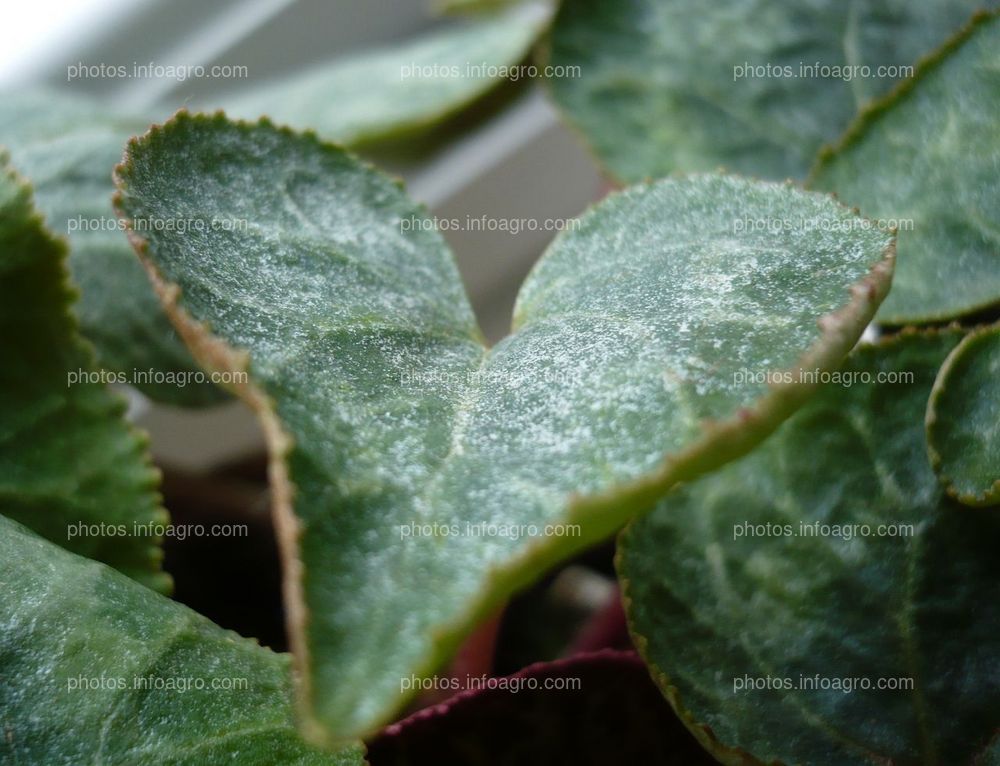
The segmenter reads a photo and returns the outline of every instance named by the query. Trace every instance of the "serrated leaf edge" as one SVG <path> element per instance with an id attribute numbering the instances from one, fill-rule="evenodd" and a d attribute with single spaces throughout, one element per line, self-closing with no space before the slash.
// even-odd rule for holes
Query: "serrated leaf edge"
<path id="1" fill-rule="evenodd" d="M 709 725 L 699 721 L 683 702 L 678 688 L 672 684 L 671 678 L 653 660 L 649 652 L 649 640 L 637 628 L 633 619 L 633 598 L 631 592 L 631 579 L 625 576 L 623 570 L 623 549 L 629 535 L 633 533 L 631 521 L 617 536 L 614 563 L 630 638 L 647 667 L 651 677 L 692 735 L 716 758 L 726 766 L 789 766 L 777 759 L 766 762 L 759 760 L 750 752 L 742 748 L 725 744 L 716 735 Z M 957 322 L 944 326 L 927 328 L 912 326 L 903 327 L 898 333 L 880 338 L 874 342 L 865 344 L 859 348 L 874 350 L 888 348 L 914 336 L 926 337 L 962 331 Z"/>
<path id="2" fill-rule="evenodd" d="M 59 292 L 63 295 L 62 313 L 69 330 L 69 342 L 76 346 L 88 368 L 95 371 L 99 368 L 95 348 L 82 334 L 74 305 L 79 300 L 80 291 L 72 280 L 68 266 L 70 248 L 66 238 L 53 232 L 35 203 L 34 188 L 31 182 L 16 170 L 7 151 L 0 146 L 0 173 L 16 186 L 30 212 L 24 223 L 36 227 L 51 244 L 57 255 L 61 277 Z M 128 404 L 122 395 L 104 386 L 108 396 L 114 404 L 110 415 L 119 419 L 132 443 L 132 452 L 145 469 L 145 478 L 136 485 L 136 489 L 154 494 L 156 518 L 151 520 L 157 524 L 165 526 L 170 524 L 170 515 L 163 505 L 163 499 L 160 489 L 163 474 L 153 462 L 149 451 L 150 441 L 149 435 L 125 418 Z M 155 591 L 168 595 L 173 591 L 173 578 L 161 568 L 164 556 L 162 536 L 148 536 L 149 545 L 146 549 L 146 560 L 150 569 L 143 584 Z"/>
<path id="3" fill-rule="evenodd" d="M 865 105 L 854 118 L 837 141 L 822 146 L 804 182 L 805 188 L 813 188 L 821 171 L 840 154 L 859 142 L 867 133 L 870 128 L 892 111 L 894 106 L 908 97 L 919 85 L 922 80 L 941 66 L 973 36 L 979 29 L 992 20 L 1000 18 L 1000 9 L 993 11 L 982 9 L 973 14 L 969 21 L 940 46 L 916 61 L 912 76 L 900 81 L 886 94 Z M 1000 304 L 1000 298 L 965 308 L 959 312 L 948 312 L 941 314 L 914 316 L 897 316 L 879 317 L 879 323 L 891 327 L 901 327 L 934 323 L 944 323 L 995 307 Z"/>
<path id="4" fill-rule="evenodd" d="M 963 505 L 975 508 L 985 508 L 1000 504 L 1000 468 L 998 468 L 998 477 L 991 487 L 977 493 L 962 493 L 955 487 L 953 478 L 944 473 L 942 455 L 936 446 L 939 421 L 938 406 L 947 387 L 953 370 L 970 348 L 983 339 L 993 335 L 1000 337 L 1000 323 L 974 329 L 949 353 L 938 372 L 927 405 L 925 421 L 927 451 L 931 466 L 948 495 Z"/>
<path id="5" fill-rule="evenodd" d="M 816 385 L 785 383 L 769 385 L 770 392 L 729 419 L 702 423 L 703 436 L 687 448 L 666 458 L 661 469 L 601 494 L 569 497 L 564 521 L 581 523 L 584 533 L 576 538 L 549 537 L 532 542 L 503 566 L 490 569 L 479 599 L 471 603 L 455 620 L 439 626 L 432 634 L 430 652 L 413 674 L 429 678 L 456 649 L 465 635 L 503 604 L 510 594 L 530 584 L 547 566 L 610 535 L 637 514 L 648 510 L 673 485 L 696 477 L 750 451 L 808 398 Z M 304 636 L 309 612 L 302 593 L 303 564 L 297 555 L 297 542 L 303 530 L 293 508 L 294 490 L 284 460 L 292 446 L 292 437 L 285 432 L 270 398 L 247 377 L 248 383 L 229 386 L 260 418 L 268 447 L 273 513 L 285 573 L 283 584 L 289 640 L 296 667 L 301 732 L 307 740 L 327 747 L 378 731 L 410 697 L 397 697 L 392 707 L 361 731 L 340 731 L 333 734 L 313 715 L 308 650 Z M 249 371 L 249 352 L 234 349 L 212 334 L 210 326 L 192 318 L 180 304 L 180 286 L 166 281 L 148 255 L 148 241 L 132 230 L 121 208 L 123 176 L 129 169 L 131 149 L 139 142 L 184 121 L 219 121 L 247 128 L 271 127 L 288 136 L 313 141 L 324 147 L 347 151 L 318 137 L 314 130 L 299 132 L 264 117 L 256 121 L 230 120 L 221 109 L 211 114 L 193 114 L 183 109 L 161 125 L 152 125 L 144 136 L 131 139 L 114 174 L 117 191 L 112 199 L 117 213 L 125 222 L 126 232 L 170 318 L 196 358 L 210 370 Z M 792 372 L 834 367 L 848 354 L 889 290 L 895 258 L 894 237 L 865 277 L 851 286 L 847 303 L 817 320 L 822 336 L 804 354 Z M 807 193 L 833 198 L 817 191 Z M 789 180 L 785 186 L 799 188 Z"/>

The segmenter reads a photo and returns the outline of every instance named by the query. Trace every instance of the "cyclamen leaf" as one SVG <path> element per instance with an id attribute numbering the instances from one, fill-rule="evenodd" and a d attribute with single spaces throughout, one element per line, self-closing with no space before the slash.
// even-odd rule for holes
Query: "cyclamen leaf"
<path id="1" fill-rule="evenodd" d="M 927 440 L 932 464 L 948 492 L 964 504 L 975 506 L 1000 505 L 1000 327 L 994 326 L 969 335 L 950 355 L 940 370 L 928 404 L 927 417 Z"/>
<path id="2" fill-rule="evenodd" d="M 726 169 L 766 178 L 804 177 L 821 145 L 837 138 L 862 106 L 888 91 L 915 61 L 941 44 L 981 6 L 997 7 L 997 0 L 867 0 L 863 3 L 840 0 L 630 0 L 577 0 L 562 3 L 549 40 L 551 61 L 565 75 L 550 80 L 553 95 L 611 173 L 628 182 L 675 172 Z"/>
<path id="3" fill-rule="evenodd" d="M 0 517 L 0 673 L 5 681 L 0 687 L 0 762 L 7 764 L 127 764 L 131 766 L 274 766 L 359 766 L 364 763 L 361 746 L 354 744 L 334 754 L 315 750 L 299 739 L 292 718 L 290 664 L 286 655 L 276 654 L 215 625 L 190 610 L 131 582 L 103 565 L 64 552 L 11 521 Z"/>
<path id="4" fill-rule="evenodd" d="M 666 695 L 694 733 L 723 763 L 772 763 L 841 766 L 882 763 L 976 766 L 1000 724 L 1000 513 L 962 509 L 946 496 L 927 462 L 923 415 L 938 367 L 962 336 L 957 329 L 924 335 L 905 333 L 875 347 L 862 347 L 848 359 L 842 384 L 825 387 L 753 454 L 669 496 L 655 512 L 631 525 L 619 541 L 618 566 L 634 640 Z"/>
<path id="5" fill-rule="evenodd" d="M 111 208 L 111 173 L 129 136 L 144 132 L 149 122 L 118 115 L 85 100 L 54 93 L 6 92 L 0 100 L 0 146 L 10 150 L 16 167 L 34 183 L 38 205 L 55 231 L 68 237 L 71 252 L 68 266 L 81 293 L 77 306 L 82 334 L 95 345 L 102 368 L 127 374 L 129 380 L 136 380 L 134 370 L 192 375 L 199 369 L 167 320 Z M 140 383 L 135 386 L 153 398 L 174 404 L 201 405 L 222 400 L 222 390 L 209 383 L 193 383 L 180 387 L 172 383 Z"/>
<path id="6" fill-rule="evenodd" d="M 257 223 L 249 232 L 132 235 L 170 314 L 195 354 L 208 366 L 247 365 L 251 384 L 240 391 L 262 417 L 272 453 L 272 484 L 285 565 L 290 636 L 303 676 L 303 713 L 310 738 L 347 738 L 372 731 L 405 701 L 400 679 L 432 673 L 477 621 L 554 562 L 607 536 L 673 485 L 751 449 L 808 396 L 809 385 L 734 380 L 743 368 L 831 368 L 849 351 L 889 286 L 893 241 L 828 198 L 791 187 L 713 175 L 640 186 L 607 199 L 553 245 L 520 291 L 513 334 L 488 351 L 483 345 L 449 251 L 424 210 L 408 200 L 398 185 L 334 146 L 272 126 L 183 114 L 131 144 L 117 173 L 122 216 L 238 216 Z M 788 230 L 733 233 L 743 216 L 783 217 L 852 232 Z"/>
<path id="7" fill-rule="evenodd" d="M 1000 14 L 983 14 L 919 68 L 913 79 L 861 115 L 837 147 L 824 151 L 812 176 L 810 186 L 835 192 L 846 202 L 860 206 L 864 214 L 899 221 L 900 266 L 893 289 L 877 319 L 891 325 L 944 321 L 1000 304 L 1000 172 L 1000 141 L 996 127 L 1000 121 Z"/>
<path id="8" fill-rule="evenodd" d="M 370 746 L 368 756 L 372 766 L 396 766 L 488 764 L 492 766 L 522 766 L 564 764 L 655 764 L 659 766 L 713 766 L 716 762 L 688 733 L 652 682 L 642 661 L 632 652 L 602 651 L 547 663 L 537 663 L 509 677 L 472 680 L 481 686 L 419 712 L 387 728 Z"/>
<path id="9" fill-rule="evenodd" d="M 550 19 L 550 9 L 543 3 L 529 2 L 499 13 L 429 34 L 404 44 L 327 63 L 237 97 L 224 104 L 231 115 L 257 119 L 263 113 L 278 122 L 315 130 L 326 138 L 351 145 L 389 139 L 432 126 L 460 112 L 508 79 L 508 75 L 527 55 Z"/>
<path id="10" fill-rule="evenodd" d="M 158 475 L 145 451 L 146 441 L 124 420 L 125 402 L 100 383 L 86 380 L 95 367 L 91 350 L 78 335 L 76 321 L 69 311 L 76 296 L 65 269 L 66 245 L 48 232 L 32 204 L 31 188 L 15 174 L 0 154 L 0 352 L 3 358 L 0 376 L 0 514 L 14 518 L 67 549 L 105 562 L 154 589 L 169 590 L 170 577 L 159 570 L 162 556 L 156 527 L 169 523 L 157 495 Z"/>

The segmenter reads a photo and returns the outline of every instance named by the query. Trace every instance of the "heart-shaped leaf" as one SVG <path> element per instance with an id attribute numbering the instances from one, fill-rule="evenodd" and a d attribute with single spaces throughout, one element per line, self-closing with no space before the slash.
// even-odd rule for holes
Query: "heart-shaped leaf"
<path id="1" fill-rule="evenodd" d="M 17 519 L 45 537 L 73 551 L 105 562 L 147 585 L 160 590 L 169 590 L 170 578 L 160 571 L 162 527 L 170 521 L 157 496 L 158 476 L 145 450 L 145 440 L 124 421 L 125 403 L 92 377 L 96 375 L 91 349 L 80 338 L 70 308 L 75 297 L 65 266 L 65 244 L 48 233 L 33 206 L 30 186 L 16 175 L 0 154 L 0 351 L 3 359 L 0 376 L 0 514 Z"/>
<path id="2" fill-rule="evenodd" d="M 725 763 L 771 763 L 841 766 L 880 764 L 973 766 L 1000 725 L 1000 513 L 968 511 L 947 498 L 929 465 L 924 439 L 924 412 L 938 367 L 962 336 L 958 329 L 924 335 L 909 333 L 854 353 L 841 373 L 753 454 L 669 496 L 655 512 L 631 525 L 620 541 L 618 566 L 634 638 L 665 693 L 696 735 Z"/>
<path id="3" fill-rule="evenodd" d="M 545 3 L 527 2 L 500 13 L 460 24 L 392 47 L 326 63 L 224 102 L 224 106 L 231 115 L 257 118 L 264 113 L 277 122 L 315 130 L 325 138 L 352 145 L 391 139 L 431 127 L 469 106 L 519 72 L 515 67 L 524 60 L 549 21 L 550 11 Z"/>
<path id="4" fill-rule="evenodd" d="M 54 231 L 67 237 L 70 243 L 70 271 L 81 293 L 77 307 L 82 335 L 94 344 L 101 367 L 125 373 L 129 381 L 153 398 L 176 404 L 197 405 L 219 401 L 223 392 L 209 382 L 178 386 L 172 382 L 158 382 L 161 374 L 189 378 L 200 371 L 162 311 L 111 207 L 111 173 L 129 136 L 145 131 L 148 121 L 117 115 L 86 100 L 53 93 L 20 91 L 4 93 L 0 103 L 0 146 L 9 149 L 15 166 L 34 184 L 38 205 Z M 148 382 L 133 374 L 137 370 L 147 374 Z"/>
<path id="5" fill-rule="evenodd" d="M 940 370 L 927 410 L 927 438 L 932 464 L 949 493 L 965 504 L 979 506 L 1000 504 L 1000 327 L 994 326 L 971 334 L 952 352 Z"/>
<path id="6" fill-rule="evenodd" d="M 132 236 L 175 323 L 197 356 L 211 367 L 247 366 L 252 383 L 240 392 L 257 409 L 268 433 L 293 647 L 304 676 L 304 713 L 310 737 L 347 738 L 373 730 L 405 700 L 400 679 L 432 672 L 477 621 L 556 560 L 604 538 L 674 485 L 751 449 L 802 402 L 810 390 L 798 369 L 830 368 L 846 355 L 889 287 L 893 241 L 825 196 L 723 176 L 701 176 L 639 186 L 607 199 L 556 241 L 520 290 L 513 334 L 489 351 L 483 346 L 449 251 L 430 218 L 393 182 L 338 148 L 273 126 L 183 114 L 131 144 L 118 171 L 120 213 L 128 220 L 237 216 L 255 223 L 249 231 L 169 233 L 166 226 Z M 784 219 L 797 225 L 740 232 L 744 217 Z"/>
<path id="7" fill-rule="evenodd" d="M 60 550 L 10 520 L 0 517 L 0 750 L 0 763 L 11 764 L 126 764 L 130 766 L 276 766 L 359 766 L 364 763 L 360 745 L 352 745 L 335 754 L 318 751 L 300 741 L 292 719 L 289 659 L 214 625 L 190 610 L 132 582 L 103 565 Z"/>
<path id="8" fill-rule="evenodd" d="M 767 178 L 804 177 L 821 145 L 837 138 L 862 106 L 889 90 L 918 58 L 932 51 L 984 4 L 996 8 L 996 0 L 847 1 L 841 0 L 630 0 L 574 0 L 562 3 L 550 39 L 553 95 L 611 172 L 625 181 L 656 177 L 678 170 L 711 170 L 720 167 Z"/>
<path id="9" fill-rule="evenodd" d="M 836 192 L 847 203 L 858 205 L 866 215 L 885 218 L 899 225 L 899 268 L 892 292 L 879 313 L 878 320 L 893 325 L 941 321 L 1000 304 L 1000 132 L 1000 14 L 981 14 L 942 49 L 922 63 L 913 79 L 864 113 L 835 148 L 824 151 L 812 176 L 811 186 Z"/>
<path id="10" fill-rule="evenodd" d="M 655 764 L 659 766 L 711 766 L 716 762 L 690 735 L 657 690 L 641 660 L 632 652 L 603 651 L 548 663 L 537 663 L 511 676 L 499 678 L 446 679 L 456 684 L 476 686 L 387 728 L 368 748 L 371 766 L 457 766 L 476 763 L 494 766 L 522 766 L 564 764 Z"/>

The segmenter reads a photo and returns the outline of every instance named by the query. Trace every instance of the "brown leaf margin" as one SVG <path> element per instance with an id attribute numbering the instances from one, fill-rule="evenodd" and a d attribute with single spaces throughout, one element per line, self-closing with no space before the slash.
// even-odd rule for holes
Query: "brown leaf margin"
<path id="1" fill-rule="evenodd" d="M 309 612 L 303 592 L 304 565 L 297 555 L 302 526 L 294 511 L 294 490 L 285 461 L 294 441 L 285 430 L 268 395 L 250 380 L 250 353 L 233 348 L 212 333 L 210 324 L 194 319 L 181 304 L 182 290 L 165 279 L 148 254 L 149 241 L 135 231 L 122 208 L 124 179 L 131 166 L 132 150 L 152 137 L 186 122 L 213 121 L 246 129 L 269 128 L 289 138 L 312 142 L 323 150 L 345 151 L 340 146 L 321 140 L 314 131 L 296 131 L 263 117 L 256 121 L 230 120 L 222 110 L 209 114 L 180 110 L 165 123 L 152 125 L 145 134 L 128 140 L 122 162 L 115 167 L 113 205 L 166 313 L 198 362 L 211 372 L 237 371 L 247 373 L 247 383 L 225 386 L 251 407 L 261 422 L 269 452 L 268 470 L 272 496 L 272 511 L 284 570 L 283 587 L 289 642 L 295 663 L 301 732 L 307 740 L 326 746 L 370 734 L 384 726 L 409 698 L 399 695 L 363 730 L 339 731 L 332 735 L 327 724 L 314 715 L 312 701 L 315 693 L 309 677 L 310 659 L 305 630 Z M 689 481 L 750 452 L 811 396 L 819 383 L 770 382 L 768 392 L 727 419 L 701 422 L 702 436 L 683 450 L 666 455 L 659 469 L 610 490 L 589 496 L 569 495 L 562 521 L 597 529 L 588 536 L 541 538 L 526 546 L 503 567 L 493 568 L 486 576 L 481 594 L 450 622 L 438 626 L 431 637 L 431 649 L 423 662 L 413 668 L 415 676 L 428 677 L 450 657 L 465 636 L 504 603 L 509 595 L 526 586 L 554 563 L 617 531 L 633 517 L 649 511 L 668 490 L 684 481 Z M 821 336 L 780 379 L 801 380 L 803 371 L 836 368 L 853 348 L 890 289 L 895 261 L 895 231 L 890 231 L 890 241 L 866 276 L 849 287 L 847 303 L 816 320 Z M 860 218 L 858 208 L 848 208 L 829 194 L 805 190 L 788 180 L 783 185 L 807 194 L 828 198 Z"/>

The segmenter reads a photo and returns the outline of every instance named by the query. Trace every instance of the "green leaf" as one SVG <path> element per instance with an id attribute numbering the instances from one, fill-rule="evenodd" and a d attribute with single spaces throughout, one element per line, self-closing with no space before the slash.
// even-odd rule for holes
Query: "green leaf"
<path id="1" fill-rule="evenodd" d="M 30 186 L 13 173 L 5 157 L 0 155 L 0 353 L 3 359 L 0 378 L 0 514 L 17 519 L 49 539 L 73 551 L 106 562 L 150 587 L 168 591 L 171 579 L 161 571 L 160 527 L 170 522 L 157 494 L 158 476 L 146 452 L 146 440 L 124 421 L 125 402 L 89 377 L 95 372 L 92 350 L 80 339 L 70 307 L 76 297 L 65 267 L 65 244 L 48 233 L 33 206 Z"/>
<path id="2" fill-rule="evenodd" d="M 315 130 L 325 138 L 352 145 L 394 138 L 431 127 L 463 110 L 517 73 L 517 65 L 524 60 L 548 22 L 551 12 L 543 2 L 523 3 L 506 11 L 431 33 L 410 42 L 334 61 L 255 90 L 223 104 L 231 115 L 257 118 L 264 113 L 277 122 Z"/>
<path id="3" fill-rule="evenodd" d="M 15 165 L 35 186 L 37 203 L 53 230 L 69 238 L 71 254 L 68 266 L 81 293 L 77 308 L 82 334 L 95 345 L 100 365 L 108 370 L 125 373 L 130 381 L 138 379 L 134 370 L 192 374 L 199 370 L 163 313 L 111 207 L 111 173 L 129 136 L 144 132 L 149 122 L 134 118 L 120 116 L 87 101 L 49 92 L 6 92 L 0 100 L 0 146 L 9 149 Z M 153 398 L 173 404 L 200 405 L 221 401 L 222 391 L 207 381 L 180 387 L 172 383 L 140 383 L 135 386 Z"/>
<path id="4" fill-rule="evenodd" d="M 669 496 L 655 512 L 631 525 L 619 542 L 618 566 L 633 637 L 662 689 L 695 734 L 725 763 L 772 763 L 844 766 L 879 763 L 971 766 L 1000 726 L 1000 557 L 1000 515 L 994 512 L 969 513 L 946 497 L 927 462 L 923 415 L 938 367 L 962 336 L 958 329 L 923 335 L 907 332 L 875 347 L 862 347 L 849 358 L 840 380 L 831 382 L 750 456 Z M 912 678 L 913 689 L 891 690 L 874 686 L 906 686 Z"/>
<path id="5" fill-rule="evenodd" d="M 0 517 L 0 675 L 5 681 L 0 687 L 0 762 L 7 764 L 127 764 L 131 766 L 255 766 L 348 766 L 364 764 L 361 746 L 354 744 L 337 753 L 321 753 L 299 740 L 292 717 L 289 659 L 218 627 L 186 608 L 137 585 L 103 565 L 60 550 L 11 521 Z"/>
<path id="6" fill-rule="evenodd" d="M 877 319 L 891 325 L 943 321 L 1000 304 L 1000 172 L 1000 139 L 996 128 L 1000 118 L 1000 14 L 982 14 L 918 69 L 914 78 L 860 116 L 837 147 L 824 151 L 811 177 L 811 186 L 836 192 L 846 202 L 859 206 L 865 214 L 899 222 L 899 268 L 893 289 Z"/>
<path id="7" fill-rule="evenodd" d="M 1000 505 L 1000 327 L 993 326 L 971 334 L 951 353 L 939 372 L 928 406 L 926 419 L 928 444 L 932 465 L 948 492 L 964 504 L 975 506 Z"/>
<path id="8" fill-rule="evenodd" d="M 550 62 L 558 68 L 550 82 L 554 97 L 611 173 L 628 182 L 678 171 L 709 170 L 722 166 L 737 172 L 768 178 L 804 177 L 821 145 L 837 138 L 862 106 L 884 93 L 902 76 L 897 67 L 908 66 L 939 45 L 983 4 L 983 0 L 869 0 L 860 3 L 841 0 L 713 0 L 574 0 L 562 3 L 549 40 Z"/>
<path id="9" fill-rule="evenodd" d="M 702 176 L 639 186 L 608 198 L 554 243 L 522 288 L 515 314 L 516 332 L 490 350 L 484 348 L 449 251 L 424 210 L 407 199 L 400 186 L 336 147 L 287 130 L 183 113 L 130 146 L 118 174 L 120 212 L 125 218 L 234 215 L 256 223 L 249 231 L 176 236 L 165 230 L 132 236 L 172 317 L 196 355 L 209 367 L 248 366 L 251 383 L 241 393 L 259 412 L 269 439 L 293 647 L 304 677 L 304 715 L 310 737 L 346 738 L 371 731 L 405 701 L 400 679 L 432 673 L 474 624 L 552 563 L 605 537 L 675 484 L 751 449 L 808 396 L 809 385 L 736 380 L 743 369 L 830 368 L 850 350 L 889 286 L 893 241 L 825 196 L 723 176 Z M 734 233 L 745 216 L 782 218 L 815 228 Z"/>

